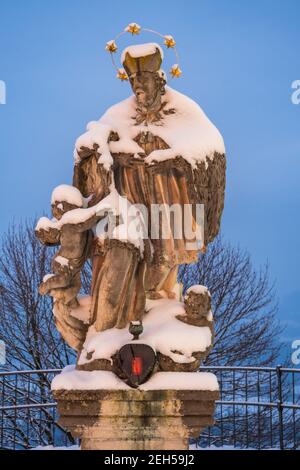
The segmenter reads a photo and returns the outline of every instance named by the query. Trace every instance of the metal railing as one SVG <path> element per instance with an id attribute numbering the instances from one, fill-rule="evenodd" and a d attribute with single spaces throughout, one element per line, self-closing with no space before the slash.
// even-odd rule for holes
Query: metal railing
<path id="1" fill-rule="evenodd" d="M 296 449 L 300 447 L 300 369 L 289 369 L 278 366 L 274 368 L 248 367 L 205 367 L 200 370 L 217 374 L 220 387 L 220 400 L 216 403 L 215 426 L 204 431 L 195 443 L 202 447 L 225 447 L 263 449 L 267 448 L 280 449 Z M 71 435 L 62 428 L 58 422 L 56 405 L 51 395 L 51 380 L 61 369 L 27 370 L 0 373 L 0 449 L 26 449 L 49 445 L 58 446 L 69 446 L 75 443 Z"/>
<path id="2" fill-rule="evenodd" d="M 217 403 L 215 418 L 215 426 L 205 431 L 197 442 L 202 446 L 229 446 L 241 448 L 268 449 L 296 449 L 300 447 L 300 369 L 285 368 L 278 366 L 274 368 L 270 367 L 209 367 L 201 369 L 216 373 L 220 387 L 220 399 Z"/>

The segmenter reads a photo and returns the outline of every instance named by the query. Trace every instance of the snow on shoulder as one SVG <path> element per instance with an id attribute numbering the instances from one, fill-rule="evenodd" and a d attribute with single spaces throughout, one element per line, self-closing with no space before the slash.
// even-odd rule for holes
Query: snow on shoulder
<path id="1" fill-rule="evenodd" d="M 149 55 L 155 54 L 156 50 L 158 49 L 163 60 L 164 56 L 162 48 L 156 43 L 144 43 L 146 44 L 133 45 L 126 47 L 123 51 L 121 55 L 121 62 L 124 63 L 126 57 L 126 53 L 129 53 L 130 56 L 134 58 L 145 57 Z"/>
<path id="2" fill-rule="evenodd" d="M 166 102 L 164 109 L 167 114 L 164 115 L 163 120 L 145 125 L 137 125 L 132 117 L 136 114 L 136 98 L 132 96 L 108 109 L 98 122 L 114 129 L 119 135 L 119 141 L 110 142 L 109 145 L 111 153 L 135 153 L 144 151 L 132 140 L 141 132 L 150 132 L 154 135 L 158 136 L 166 142 L 170 148 L 165 150 L 155 150 L 145 159 L 146 163 L 152 164 L 152 163 L 174 158 L 181 156 L 194 167 L 198 161 L 206 161 L 206 158 L 213 158 L 215 152 L 222 154 L 225 153 L 223 138 L 218 130 L 207 117 L 198 104 L 188 97 L 169 87 L 166 87 L 166 93 L 164 96 L 164 102 Z"/>
<path id="3" fill-rule="evenodd" d="M 87 131 L 77 139 L 74 156 L 77 162 L 80 157 L 80 148 L 92 148 L 95 144 L 99 146 L 99 162 L 108 170 L 113 162 L 112 154 L 132 154 L 135 158 L 140 153 L 144 154 L 144 150 L 133 140 L 142 132 L 150 132 L 164 140 L 169 147 L 168 149 L 152 151 L 144 160 L 147 165 L 181 156 L 195 168 L 198 162 L 213 158 L 215 153 L 224 154 L 225 150 L 223 139 L 219 131 L 208 118 L 198 104 L 188 97 L 170 87 L 166 87 L 166 92 L 163 98 L 164 107 L 162 113 L 162 119 L 156 122 L 137 125 L 135 120 L 137 103 L 134 95 L 110 107 L 98 121 L 94 121 L 88 124 Z M 110 131 L 118 134 L 119 140 L 109 141 Z"/>

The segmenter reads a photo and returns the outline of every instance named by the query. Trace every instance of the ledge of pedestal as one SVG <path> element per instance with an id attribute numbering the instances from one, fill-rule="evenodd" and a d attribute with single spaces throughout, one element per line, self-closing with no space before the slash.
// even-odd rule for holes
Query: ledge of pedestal
<path id="1" fill-rule="evenodd" d="M 215 401 L 219 396 L 218 386 L 214 374 L 200 373 L 184 373 L 160 372 L 155 375 L 138 389 L 132 389 L 122 382 L 115 381 L 121 387 L 117 389 L 109 388 L 109 380 L 105 385 L 104 378 L 108 377 L 115 382 L 112 372 L 102 371 L 89 372 L 75 371 L 76 377 L 69 385 L 79 380 L 78 373 L 82 380 L 80 389 L 65 389 L 62 385 L 68 386 L 66 379 L 62 380 L 56 379 L 53 384 L 53 394 L 58 403 L 58 409 L 60 416 L 60 423 L 71 432 L 73 436 L 81 438 L 81 449 L 95 449 L 118 450 L 125 449 L 166 450 L 177 450 L 188 449 L 188 438 L 193 437 L 198 437 L 201 431 L 206 427 L 214 424 L 214 418 Z M 185 383 L 183 387 L 176 389 L 170 386 L 177 381 L 180 374 L 180 382 Z M 102 383 L 104 388 L 91 388 L 93 384 Z M 84 383 L 83 379 L 87 380 L 87 389 L 83 389 Z M 211 390 L 201 389 L 206 384 Z M 81 374 L 92 374 L 94 377 L 84 376 Z M 161 389 L 155 387 L 156 383 L 161 385 Z M 168 382 L 170 389 L 166 388 Z"/>

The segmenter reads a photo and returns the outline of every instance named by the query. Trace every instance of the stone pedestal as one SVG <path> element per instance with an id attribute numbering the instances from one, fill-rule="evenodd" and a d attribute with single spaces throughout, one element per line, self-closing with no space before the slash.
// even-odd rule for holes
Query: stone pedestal
<path id="1" fill-rule="evenodd" d="M 215 401 L 219 396 L 219 391 L 191 390 L 148 390 L 133 389 L 129 390 L 54 390 L 53 394 L 58 403 L 58 409 L 60 416 L 60 424 L 72 433 L 74 437 L 81 439 L 81 450 L 187 450 L 189 437 L 198 437 L 203 429 L 214 424 L 214 418 Z"/>

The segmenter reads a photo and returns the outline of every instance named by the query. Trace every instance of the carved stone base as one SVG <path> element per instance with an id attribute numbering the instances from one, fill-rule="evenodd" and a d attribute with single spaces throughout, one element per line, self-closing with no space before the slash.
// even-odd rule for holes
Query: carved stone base
<path id="1" fill-rule="evenodd" d="M 81 439 L 81 450 L 187 450 L 189 437 L 198 437 L 203 429 L 214 424 L 213 416 L 215 407 L 215 401 L 219 395 L 219 391 L 189 390 L 145 390 L 134 389 L 130 390 L 54 390 L 53 394 L 58 403 L 58 409 L 60 416 L 60 424 L 72 433 L 73 437 Z"/>

